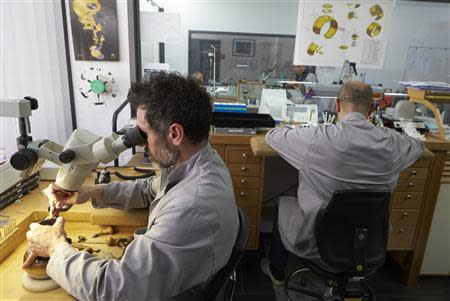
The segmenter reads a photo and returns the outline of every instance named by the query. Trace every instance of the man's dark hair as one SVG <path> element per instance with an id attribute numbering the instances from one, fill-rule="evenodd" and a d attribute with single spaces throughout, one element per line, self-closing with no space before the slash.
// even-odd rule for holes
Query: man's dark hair
<path id="1" fill-rule="evenodd" d="M 159 135 L 164 135 L 171 124 L 177 123 L 183 126 L 185 135 L 192 143 L 196 144 L 208 139 L 212 115 L 212 109 L 209 96 L 204 88 L 199 85 L 198 81 L 191 78 L 186 78 L 177 73 L 170 73 L 162 72 L 147 81 L 132 84 L 128 94 L 128 99 L 135 109 L 140 107 L 146 110 L 146 120 L 151 128 L 156 131 Z"/>

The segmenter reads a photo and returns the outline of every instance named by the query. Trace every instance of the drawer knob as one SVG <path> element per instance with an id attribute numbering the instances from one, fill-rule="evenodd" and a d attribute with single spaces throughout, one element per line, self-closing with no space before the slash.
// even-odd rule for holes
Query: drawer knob
<path id="1" fill-rule="evenodd" d="M 405 217 L 409 216 L 408 215 L 408 212 L 404 212 L 401 214 Z"/>
<path id="2" fill-rule="evenodd" d="M 411 182 L 407 185 L 411 188 L 415 186 L 413 182 Z"/>
<path id="3" fill-rule="evenodd" d="M 416 176 L 417 174 L 418 173 L 414 170 L 410 172 L 412 173 L 411 174 L 412 176 Z"/>
<path id="4" fill-rule="evenodd" d="M 406 196 L 406 200 L 407 198 L 408 200 L 412 199 L 412 196 L 409 194 L 407 194 Z"/>
<path id="5" fill-rule="evenodd" d="M 244 165 L 242 168 L 242 172 L 246 172 L 247 170 L 247 169 Z"/>
<path id="6" fill-rule="evenodd" d="M 405 229 L 404 228 L 400 228 L 399 231 L 399 233 L 404 233 L 405 231 Z"/>
<path id="7" fill-rule="evenodd" d="M 241 184 L 246 184 L 246 180 L 244 179 L 242 179 L 241 182 Z"/>
<path id="8" fill-rule="evenodd" d="M 243 153 L 242 156 L 243 158 L 248 159 L 249 157 L 247 153 Z"/>
<path id="9" fill-rule="evenodd" d="M 240 196 L 246 198 L 247 197 L 247 193 L 246 192 L 242 192 L 241 191 Z"/>

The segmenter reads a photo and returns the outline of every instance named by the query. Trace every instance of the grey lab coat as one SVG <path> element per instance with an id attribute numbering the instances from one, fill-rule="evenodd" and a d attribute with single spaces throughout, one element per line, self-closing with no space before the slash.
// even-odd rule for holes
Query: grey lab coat
<path id="1" fill-rule="evenodd" d="M 104 186 L 103 199 L 92 205 L 96 207 L 109 207 L 125 209 L 151 207 L 146 233 L 136 238 L 127 248 L 121 260 L 103 260 L 84 252 L 80 252 L 66 244 L 57 247 L 47 266 L 47 274 L 76 298 L 82 300 L 173 300 L 185 300 L 182 296 L 191 294 L 193 287 L 199 287 L 210 279 L 228 260 L 238 232 L 239 224 L 231 179 L 228 170 L 216 152 L 208 144 L 203 148 L 176 168 L 163 170 L 160 178 L 153 177 L 149 179 L 108 184 Z"/>
<path id="2" fill-rule="evenodd" d="M 397 182 L 399 173 L 417 160 L 423 152 L 424 145 L 421 141 L 387 128 L 377 128 L 367 120 L 365 116 L 360 113 L 348 113 L 339 124 L 326 126 L 320 125 L 314 128 L 301 128 L 297 129 L 281 128 L 272 129 L 266 136 L 266 142 L 275 150 L 289 163 L 298 170 L 299 182 L 297 197 L 283 197 L 279 203 L 279 228 L 282 240 L 287 249 L 298 256 L 309 260 L 330 271 L 335 271 L 321 260 L 314 236 L 314 228 L 316 217 L 320 209 L 326 207 L 334 191 L 339 190 L 356 189 L 393 190 Z"/>

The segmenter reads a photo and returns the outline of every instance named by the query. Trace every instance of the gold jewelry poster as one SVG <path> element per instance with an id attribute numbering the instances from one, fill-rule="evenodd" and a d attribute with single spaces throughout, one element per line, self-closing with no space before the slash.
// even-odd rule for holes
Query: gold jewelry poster
<path id="1" fill-rule="evenodd" d="M 299 5 L 297 31 L 294 56 L 294 65 L 337 66 L 342 66 L 345 59 L 355 63 L 360 67 L 381 69 L 383 66 L 393 5 L 393 1 L 308 1 L 300 0 Z"/>
<path id="2" fill-rule="evenodd" d="M 119 56 L 118 26 L 116 0 L 69 0 L 71 26 L 75 60 L 92 61 L 119 61 Z"/>

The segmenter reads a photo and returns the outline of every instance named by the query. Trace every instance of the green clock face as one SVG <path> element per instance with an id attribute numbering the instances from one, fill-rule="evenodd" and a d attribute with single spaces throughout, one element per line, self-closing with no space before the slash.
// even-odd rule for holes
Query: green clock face
<path id="1" fill-rule="evenodd" d="M 101 93 L 105 92 L 105 85 L 102 81 L 97 79 L 92 81 L 90 86 L 92 91 L 97 94 L 103 94 Z"/>

